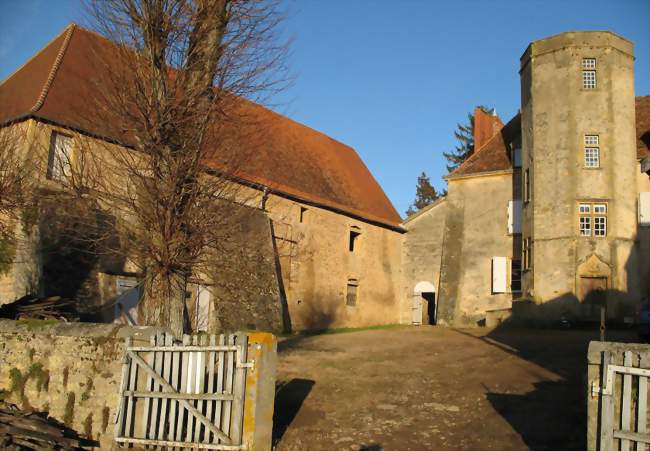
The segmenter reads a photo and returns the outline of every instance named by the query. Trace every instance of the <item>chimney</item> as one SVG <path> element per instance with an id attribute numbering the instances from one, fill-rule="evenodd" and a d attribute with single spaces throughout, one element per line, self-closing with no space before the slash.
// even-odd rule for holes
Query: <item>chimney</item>
<path id="1" fill-rule="evenodd" d="M 496 114 L 496 109 L 491 114 L 487 113 L 477 106 L 474 111 L 474 150 L 477 151 L 489 140 L 500 131 L 504 125 L 500 119 Z"/>

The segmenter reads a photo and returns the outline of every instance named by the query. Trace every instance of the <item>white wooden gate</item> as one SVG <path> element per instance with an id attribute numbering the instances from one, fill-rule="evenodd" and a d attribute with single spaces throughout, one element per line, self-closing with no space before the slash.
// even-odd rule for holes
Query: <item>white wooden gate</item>
<path id="1" fill-rule="evenodd" d="M 245 334 L 184 336 L 182 342 L 176 342 L 170 334 L 160 334 L 151 338 L 149 346 L 134 346 L 128 337 L 123 362 L 119 404 L 116 421 L 115 439 L 118 444 L 163 447 L 227 450 L 246 449 L 246 444 L 242 443 L 246 372 L 254 364 L 247 361 L 247 338 Z"/>
<path id="2" fill-rule="evenodd" d="M 635 359 L 632 352 L 627 350 L 624 354 L 623 365 L 612 364 L 612 354 L 606 350 L 602 354 L 602 367 L 600 385 L 593 385 L 591 389 L 593 397 L 599 396 L 599 450 L 604 451 L 612 451 L 620 447 L 620 451 L 637 450 L 646 450 L 646 444 L 650 444 L 650 435 L 647 431 L 648 411 L 648 377 L 650 377 L 650 369 L 642 368 L 648 362 L 640 362 L 637 355 Z"/>

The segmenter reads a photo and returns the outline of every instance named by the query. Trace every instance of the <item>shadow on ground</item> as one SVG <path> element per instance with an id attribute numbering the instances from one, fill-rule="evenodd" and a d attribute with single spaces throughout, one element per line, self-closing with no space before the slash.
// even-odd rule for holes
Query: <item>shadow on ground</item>
<path id="1" fill-rule="evenodd" d="M 276 388 L 273 424 L 273 446 L 277 445 L 288 428 L 291 424 L 298 413 L 303 403 L 311 391 L 315 383 L 313 380 L 307 379 L 296 378 L 284 383 L 279 383 Z"/>
<path id="2" fill-rule="evenodd" d="M 587 420 L 586 397 L 587 349 L 590 341 L 599 339 L 599 330 L 597 324 L 563 328 L 524 328 L 513 326 L 498 327 L 486 335 L 475 337 L 483 341 L 555 373 L 558 377 L 557 381 L 542 381 L 534 384 L 533 390 L 523 394 L 501 392 L 486 386 L 486 397 L 496 412 L 504 418 L 522 438 L 528 447 L 534 451 L 557 450 L 582 450 L 586 448 L 586 430 Z M 633 330 L 609 330 L 605 339 L 610 341 L 635 342 L 637 337 Z"/>

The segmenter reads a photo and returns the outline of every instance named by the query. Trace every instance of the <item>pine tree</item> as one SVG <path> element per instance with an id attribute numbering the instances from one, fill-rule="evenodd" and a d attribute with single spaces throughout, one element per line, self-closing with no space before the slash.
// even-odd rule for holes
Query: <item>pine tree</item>
<path id="1" fill-rule="evenodd" d="M 474 153 L 474 120 L 475 120 L 473 112 L 469 112 L 468 115 L 468 123 L 465 125 L 457 124 L 457 131 L 453 132 L 455 137 L 459 143 L 454 150 L 447 152 L 443 152 L 443 156 L 447 159 L 447 164 L 446 166 L 449 173 L 453 172 L 458 167 Z M 477 106 L 487 113 L 490 114 L 494 111 L 484 106 Z"/>
<path id="2" fill-rule="evenodd" d="M 408 209 L 406 212 L 407 216 L 411 215 L 437 200 L 440 196 L 437 192 L 434 186 L 432 186 L 429 178 L 424 171 L 422 172 L 417 181 L 416 188 L 416 198 L 413 204 Z"/>

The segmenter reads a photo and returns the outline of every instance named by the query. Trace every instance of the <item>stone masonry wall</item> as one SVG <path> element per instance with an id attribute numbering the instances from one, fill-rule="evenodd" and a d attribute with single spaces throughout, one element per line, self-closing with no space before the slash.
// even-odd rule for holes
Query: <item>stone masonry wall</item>
<path id="1" fill-rule="evenodd" d="M 117 407 L 121 373 L 121 360 L 124 348 L 124 339 L 131 335 L 136 343 L 145 343 L 159 329 L 147 327 L 129 327 L 83 323 L 63 323 L 48 321 L 20 321 L 0 320 L 0 396 L 24 408 L 32 408 L 38 411 L 47 411 L 50 415 L 78 432 L 82 436 L 99 442 L 101 449 L 109 449 L 112 443 L 115 411 Z"/>

